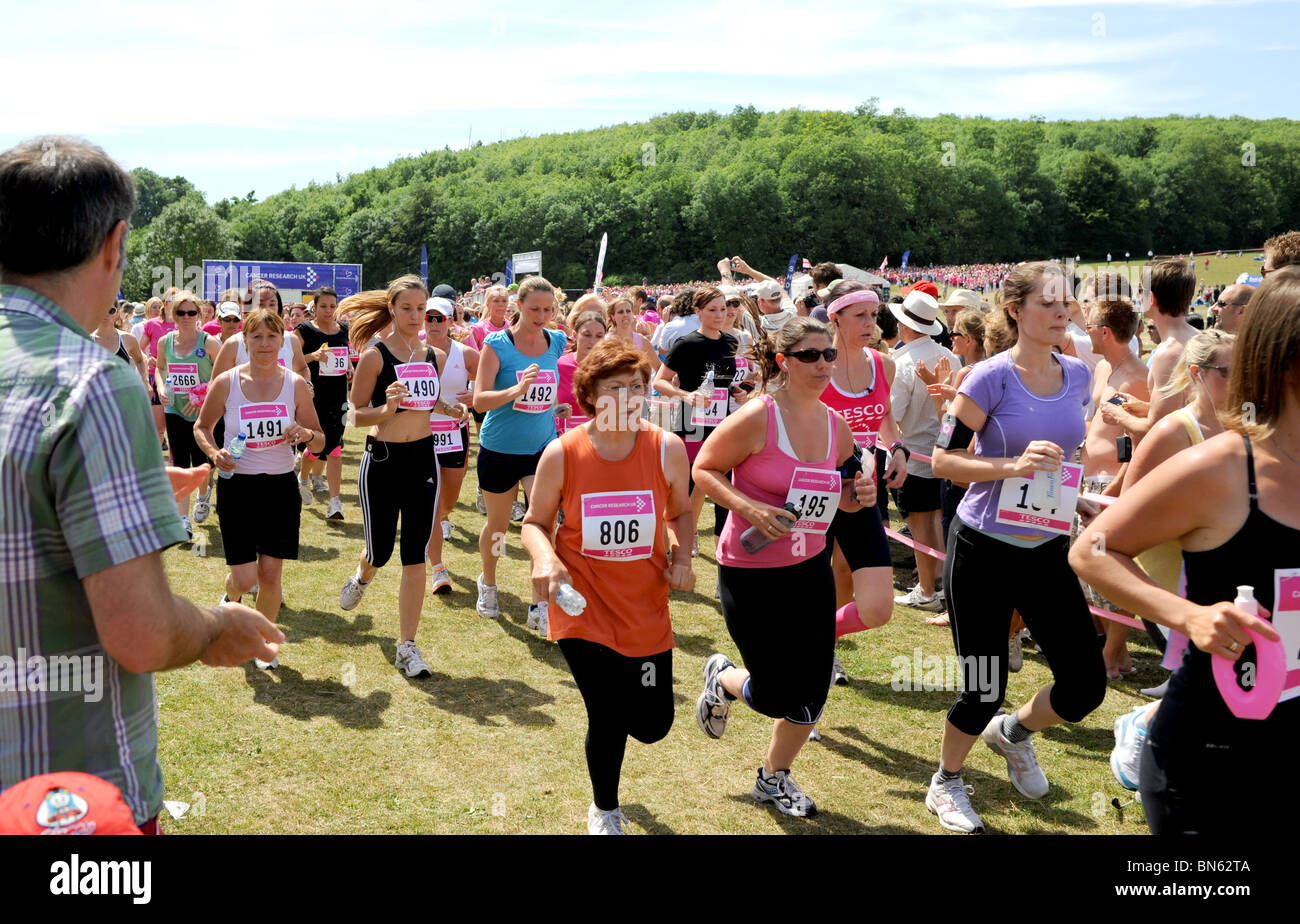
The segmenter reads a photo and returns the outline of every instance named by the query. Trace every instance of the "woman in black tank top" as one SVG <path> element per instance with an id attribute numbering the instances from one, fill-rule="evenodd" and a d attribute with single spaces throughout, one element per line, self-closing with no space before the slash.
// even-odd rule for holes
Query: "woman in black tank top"
<path id="1" fill-rule="evenodd" d="M 1256 292 L 1241 328 L 1231 370 L 1209 370 L 1206 374 L 1229 374 L 1228 406 L 1239 409 L 1224 416 L 1231 430 L 1173 456 L 1138 483 L 1092 523 L 1071 551 L 1071 562 L 1079 576 L 1120 605 L 1187 634 L 1191 642 L 1148 733 L 1142 756 L 1140 787 L 1148 822 L 1154 833 L 1234 833 L 1288 824 L 1269 779 L 1300 759 L 1300 505 L 1300 386 L 1293 363 L 1300 352 L 1300 267 L 1273 274 Z M 1237 718 L 1225 703 L 1212 672 L 1213 656 L 1237 662 L 1237 674 L 1254 673 L 1255 649 L 1247 629 L 1284 644 L 1289 669 L 1284 690 L 1266 720 Z M 1160 588 L 1135 566 L 1132 556 L 1171 539 L 1183 546 L 1187 599 Z M 1239 585 L 1250 585 L 1261 610 L 1256 618 L 1232 603 Z"/>

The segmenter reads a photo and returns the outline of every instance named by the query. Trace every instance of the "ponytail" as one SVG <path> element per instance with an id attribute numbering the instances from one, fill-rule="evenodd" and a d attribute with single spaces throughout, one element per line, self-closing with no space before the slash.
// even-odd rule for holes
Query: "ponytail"
<path id="1" fill-rule="evenodd" d="M 390 325 L 393 319 L 391 308 L 402 291 L 419 290 L 427 300 L 428 292 L 422 280 L 414 274 L 408 274 L 391 282 L 386 290 L 369 290 L 346 297 L 339 306 L 338 319 L 348 319 L 350 323 L 349 342 L 356 351 L 362 350 L 372 337 Z"/>

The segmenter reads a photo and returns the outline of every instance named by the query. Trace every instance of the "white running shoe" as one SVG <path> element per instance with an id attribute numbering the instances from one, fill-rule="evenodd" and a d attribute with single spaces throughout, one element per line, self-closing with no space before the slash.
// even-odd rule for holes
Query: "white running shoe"
<path id="1" fill-rule="evenodd" d="M 298 487 L 300 497 L 304 505 L 308 505 L 312 503 L 314 499 L 311 485 L 309 481 L 305 481 L 299 480 Z"/>
<path id="2" fill-rule="evenodd" d="M 316 493 L 324 493 L 328 492 L 328 486 L 325 478 L 320 475 L 311 475 L 311 482 L 313 489 Z"/>
<path id="3" fill-rule="evenodd" d="M 1148 728 L 1139 726 L 1139 720 L 1150 706 L 1144 704 L 1116 719 L 1114 724 L 1115 746 L 1110 755 L 1110 766 L 1117 781 L 1126 789 L 1138 792 L 1141 755 L 1148 733 Z"/>
<path id="4" fill-rule="evenodd" d="M 193 523 L 197 524 L 201 524 L 207 520 L 210 514 L 210 489 L 208 493 L 204 493 L 199 495 L 195 503 L 193 513 Z"/>
<path id="5" fill-rule="evenodd" d="M 355 574 L 347 579 L 340 592 L 340 608 L 345 611 L 349 611 L 355 608 L 362 598 L 369 583 L 362 583 Z"/>
<path id="6" fill-rule="evenodd" d="M 1155 687 L 1149 688 L 1144 688 L 1140 690 L 1142 695 L 1157 699 L 1161 699 L 1167 692 L 1169 681 L 1168 677 L 1162 683 Z"/>
<path id="7" fill-rule="evenodd" d="M 476 503 L 475 501 L 476 511 L 481 515 L 486 515 L 486 509 L 484 497 L 481 488 L 476 489 Z"/>
<path id="8" fill-rule="evenodd" d="M 831 679 L 832 685 L 848 685 L 848 677 L 839 659 L 836 655 L 833 659 L 832 677 Z"/>
<path id="9" fill-rule="evenodd" d="M 598 809 L 593 802 L 589 807 L 588 814 L 588 835 L 628 835 L 632 833 L 627 819 L 622 813 L 620 809 L 605 811 Z"/>
<path id="10" fill-rule="evenodd" d="M 409 640 L 401 643 L 397 649 L 395 662 L 395 667 L 402 671 L 407 678 L 426 678 L 432 675 L 431 668 L 424 660 L 420 651 L 414 642 Z"/>
<path id="11" fill-rule="evenodd" d="M 821 742 L 822 738 L 815 724 L 808 735 L 808 741 L 813 742 Z"/>
<path id="12" fill-rule="evenodd" d="M 544 639 L 547 635 L 549 626 L 548 619 L 548 602 L 544 601 L 530 606 L 527 618 L 527 624 L 528 628 L 537 630 Z"/>
<path id="13" fill-rule="evenodd" d="M 188 542 L 193 540 L 194 533 L 190 520 L 188 516 L 182 516 L 181 519 L 186 535 L 186 541 Z"/>
<path id="14" fill-rule="evenodd" d="M 442 536 L 444 541 L 450 540 L 452 535 L 452 525 L 450 521 L 446 520 L 442 520 L 441 523 Z"/>
<path id="15" fill-rule="evenodd" d="M 432 575 L 433 583 L 432 592 L 435 594 L 446 594 L 452 592 L 452 586 L 448 572 L 443 563 L 439 562 L 433 569 Z"/>
<path id="16" fill-rule="evenodd" d="M 341 497 L 335 496 L 330 499 L 327 512 L 327 519 L 334 520 L 343 520 Z"/>
<path id="17" fill-rule="evenodd" d="M 753 798 L 762 803 L 770 802 L 785 814 L 800 817 L 810 817 L 816 815 L 817 809 L 812 799 L 802 792 L 787 770 L 776 770 L 771 777 L 766 776 L 761 765 L 757 772 L 757 778 L 752 794 Z"/>
<path id="18" fill-rule="evenodd" d="M 1010 672 L 1018 672 L 1022 669 L 1023 663 L 1023 654 L 1020 633 L 1018 632 L 1011 636 L 1009 643 L 1008 664 L 1008 668 Z"/>
<path id="19" fill-rule="evenodd" d="M 939 783 L 937 771 L 933 777 L 924 803 L 931 813 L 936 815 L 941 825 L 946 829 L 966 833 L 983 833 L 985 828 L 981 820 L 970 805 L 969 794 L 973 792 L 973 786 L 965 786 L 960 775 L 944 783 Z"/>
<path id="20" fill-rule="evenodd" d="M 722 653 L 715 653 L 706 661 L 703 669 L 704 689 L 697 701 L 696 719 L 700 728 L 710 738 L 719 739 L 724 734 L 729 714 L 730 702 L 727 698 L 724 689 L 718 681 L 718 675 L 724 670 L 735 665 Z"/>
<path id="21" fill-rule="evenodd" d="M 911 589 L 908 594 L 894 597 L 895 604 L 939 613 L 943 608 L 943 601 L 938 594 L 925 594 L 919 584 Z"/>
<path id="22" fill-rule="evenodd" d="M 278 654 L 273 660 L 269 662 L 256 658 L 254 660 L 255 667 L 260 670 L 276 670 L 279 666 Z"/>
<path id="23" fill-rule="evenodd" d="M 497 589 L 495 585 L 491 586 L 484 584 L 482 573 L 476 579 L 478 594 L 476 610 L 481 617 L 488 618 L 498 618 L 500 614 L 498 606 Z"/>
<path id="24" fill-rule="evenodd" d="M 524 518 L 526 514 L 526 509 L 523 503 L 517 500 L 512 503 L 511 518 L 512 522 L 521 522 Z"/>
<path id="25" fill-rule="evenodd" d="M 1002 732 L 1003 715 L 996 715 L 989 723 L 981 736 L 988 746 L 1007 761 L 1009 781 L 1026 798 L 1037 800 L 1046 795 L 1050 786 L 1037 760 L 1031 738 L 1017 744 L 1009 741 Z"/>

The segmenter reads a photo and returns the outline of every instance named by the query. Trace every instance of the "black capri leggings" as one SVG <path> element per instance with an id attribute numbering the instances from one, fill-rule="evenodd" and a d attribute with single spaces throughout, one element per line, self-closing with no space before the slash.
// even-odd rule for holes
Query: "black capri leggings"
<path id="1" fill-rule="evenodd" d="M 595 806 L 605 812 L 619 807 L 618 790 L 626 742 L 629 736 L 645 744 L 657 742 L 666 736 L 673 722 L 672 649 L 645 657 L 627 657 L 601 644 L 578 638 L 563 638 L 557 642 L 584 700 L 588 717 L 585 749 Z"/>
<path id="2" fill-rule="evenodd" d="M 1008 640 L 1013 609 L 1019 611 L 1052 670 L 1054 682 L 1050 695 L 1051 708 L 1066 721 L 1079 722 L 1101 704 L 1106 691 L 1106 673 L 1092 618 L 1076 575 L 1067 563 L 1068 536 L 1059 536 L 1027 550 L 978 533 L 959 518 L 953 520 L 952 539 L 944 569 L 945 594 L 956 651 L 963 664 L 964 691 L 948 712 L 948 720 L 964 734 L 979 735 L 1004 701 L 1008 675 Z"/>
<path id="3" fill-rule="evenodd" d="M 401 518 L 400 559 L 403 567 L 427 562 L 427 546 L 432 535 L 439 483 L 438 471 L 434 459 L 432 435 L 413 442 L 399 443 L 378 441 L 368 436 L 360 467 L 359 494 L 363 518 L 366 560 L 375 567 L 382 567 L 390 560 L 396 539 L 399 514 Z"/>
<path id="4" fill-rule="evenodd" d="M 188 468 L 199 466 L 210 461 L 199 448 L 194 436 L 194 422 L 186 419 L 178 414 L 164 413 L 165 429 L 172 466 Z"/>
<path id="5" fill-rule="evenodd" d="M 827 543 L 837 542 L 851 572 L 872 567 L 892 567 L 892 560 L 887 538 L 880 517 L 878 505 L 853 512 L 837 510 L 827 532 Z"/>
<path id="6" fill-rule="evenodd" d="M 813 724 L 818 720 L 828 694 L 835 640 L 835 588 L 829 555 L 822 552 L 792 566 L 756 569 L 719 565 L 719 594 L 726 626 L 750 675 L 743 688 L 744 699 L 756 712 L 800 724 Z"/>

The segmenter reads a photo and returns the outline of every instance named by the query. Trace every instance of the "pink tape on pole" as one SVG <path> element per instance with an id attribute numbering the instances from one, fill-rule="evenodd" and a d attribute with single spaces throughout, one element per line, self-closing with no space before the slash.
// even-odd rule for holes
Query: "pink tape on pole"
<path id="1" fill-rule="evenodd" d="M 1106 619 L 1138 629 L 1144 629 L 1143 624 L 1137 619 L 1093 606 L 1088 606 L 1092 613 L 1098 617 Z"/>
<path id="2" fill-rule="evenodd" d="M 887 536 L 911 548 L 939 561 L 946 561 L 946 555 L 942 552 L 903 536 L 889 528 L 883 529 Z"/>

